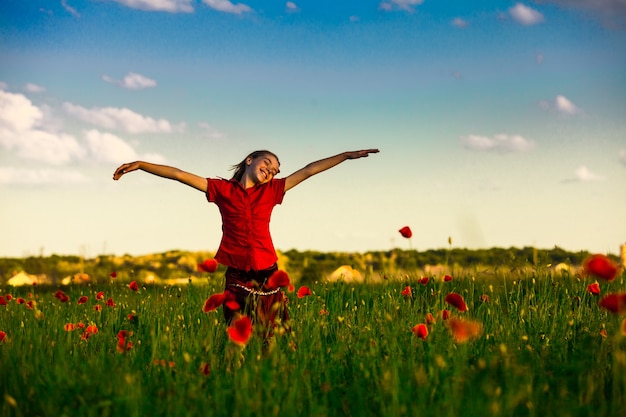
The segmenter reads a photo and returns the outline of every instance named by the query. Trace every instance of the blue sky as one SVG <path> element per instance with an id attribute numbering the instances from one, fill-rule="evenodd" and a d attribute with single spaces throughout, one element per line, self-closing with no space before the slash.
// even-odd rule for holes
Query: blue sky
<path id="1" fill-rule="evenodd" d="M 41 254 L 142 254 L 173 249 L 215 251 L 221 236 L 219 210 L 194 189 L 138 172 L 115 182 L 110 177 L 119 164 L 139 159 L 168 164 L 207 177 L 230 177 L 229 167 L 255 149 L 270 149 L 279 155 L 284 176 L 313 161 L 347 150 L 377 147 L 381 152 L 366 159 L 348 161 L 291 189 L 274 212 L 271 228 L 277 249 L 362 252 L 396 247 L 422 250 L 452 246 L 471 248 L 526 246 L 617 253 L 620 244 L 626 243 L 626 33 L 626 6 L 622 0 L 544 0 L 539 2 L 400 0 L 357 1 L 99 0 L 4 0 L 0 5 L 0 226 L 0 257 Z M 398 229 L 408 224 L 415 234 L 410 242 L 399 236 Z"/>

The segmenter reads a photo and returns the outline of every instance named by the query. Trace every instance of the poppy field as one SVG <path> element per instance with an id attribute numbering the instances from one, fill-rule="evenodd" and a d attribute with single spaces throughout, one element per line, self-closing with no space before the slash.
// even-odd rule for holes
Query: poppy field
<path id="1" fill-rule="evenodd" d="M 226 327 L 220 306 L 230 301 L 214 268 L 208 268 L 206 285 L 161 286 L 140 284 L 131 277 L 112 276 L 108 284 L 46 288 L 39 286 L 0 288 L 0 416 L 488 416 L 619 416 L 626 407 L 626 285 L 623 272 L 603 256 L 587 259 L 584 274 L 568 275 L 536 267 L 514 271 L 504 267 L 486 270 L 460 269 L 443 276 L 425 276 L 408 273 L 372 284 L 318 283 L 307 286 L 292 285 L 283 270 L 278 280 L 289 301 L 290 323 L 278 323 L 269 344 L 253 321 L 241 318 Z"/>

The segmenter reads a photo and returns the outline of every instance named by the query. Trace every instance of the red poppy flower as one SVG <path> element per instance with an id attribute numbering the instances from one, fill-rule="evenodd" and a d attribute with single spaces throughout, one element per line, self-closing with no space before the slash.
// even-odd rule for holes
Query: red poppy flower
<path id="1" fill-rule="evenodd" d="M 75 330 L 75 325 L 72 323 L 68 323 L 64 325 L 64 330 L 68 332 L 71 331 Z"/>
<path id="2" fill-rule="evenodd" d="M 231 310 L 233 310 L 235 311 L 240 309 L 240 306 L 238 302 L 234 300 L 230 300 L 226 299 L 228 300 L 224 302 L 224 306 Z"/>
<path id="3" fill-rule="evenodd" d="M 599 306 L 613 313 L 619 314 L 626 313 L 626 293 L 614 293 L 607 295 L 599 301 Z"/>
<path id="4" fill-rule="evenodd" d="M 467 311 L 467 306 L 462 296 L 456 293 L 449 293 L 445 298 L 445 302 L 451 305 L 456 308 L 461 312 L 463 312 Z"/>
<path id="5" fill-rule="evenodd" d="M 223 305 L 226 300 L 226 293 L 219 293 L 217 294 L 211 295 L 205 302 L 203 309 L 204 312 L 207 313 L 216 309 L 220 306 Z"/>
<path id="6" fill-rule="evenodd" d="M 122 330 L 118 332 L 117 336 L 116 336 L 118 340 L 117 342 L 117 346 L 116 346 L 119 353 L 123 353 L 131 349 L 133 345 L 132 341 L 127 341 L 127 336 L 131 336 L 132 332 L 130 333 L 126 330 Z"/>
<path id="7" fill-rule="evenodd" d="M 86 296 L 82 296 L 78 299 L 77 304 L 81 305 L 79 304 L 84 304 L 88 301 L 88 297 Z"/>
<path id="8" fill-rule="evenodd" d="M 33 300 L 29 300 L 29 301 L 25 303 L 26 308 L 33 310 L 36 306 L 36 302 Z"/>
<path id="9" fill-rule="evenodd" d="M 202 262 L 197 264 L 197 268 L 199 272 L 213 273 L 217 270 L 218 264 L 216 260 L 214 259 L 207 259 Z"/>
<path id="10" fill-rule="evenodd" d="M 409 298 L 412 297 L 412 290 L 410 286 L 406 286 L 402 291 L 401 293 L 405 298 Z"/>
<path id="11" fill-rule="evenodd" d="M 8 303 L 4 296 L 0 296 L 0 305 L 2 305 L 6 306 Z"/>
<path id="12" fill-rule="evenodd" d="M 319 311 L 319 315 L 323 316 L 324 315 L 329 315 L 329 314 L 328 310 L 324 309 L 322 309 Z"/>
<path id="13" fill-rule="evenodd" d="M 588 285 L 587 287 L 587 291 L 592 294 L 595 295 L 599 295 L 601 291 L 599 285 L 599 284 L 597 281 L 593 283 Z"/>
<path id="14" fill-rule="evenodd" d="M 119 339 L 116 346 L 119 353 L 124 353 L 125 351 L 129 351 L 134 345 L 135 344 L 131 341 L 126 341 L 126 339 Z"/>
<path id="15" fill-rule="evenodd" d="M 13 298 L 14 297 L 10 294 L 6 294 L 6 297 L 7 301 L 11 301 Z"/>
<path id="16" fill-rule="evenodd" d="M 267 282 L 266 287 L 273 289 L 281 287 L 286 287 L 290 285 L 290 280 L 288 275 L 286 271 L 281 270 L 277 270 L 270 276 Z"/>
<path id="17" fill-rule="evenodd" d="M 85 330 L 90 333 L 94 334 L 98 333 L 99 330 L 95 324 L 94 324 L 87 326 Z"/>
<path id="18" fill-rule="evenodd" d="M 101 311 L 102 307 L 102 306 L 98 304 L 99 305 L 95 305 L 94 308 L 95 311 Z"/>
<path id="19" fill-rule="evenodd" d="M 432 313 L 428 313 L 425 318 L 425 321 L 428 326 L 432 325 L 436 323 L 436 320 Z"/>
<path id="20" fill-rule="evenodd" d="M 4 342 L 6 340 L 7 336 L 6 332 L 2 331 L 0 331 L 0 342 Z"/>
<path id="21" fill-rule="evenodd" d="M 247 344 L 252 334 L 252 324 L 251 319 L 247 316 L 243 316 L 238 319 L 234 321 L 228 329 L 228 333 L 230 340 L 239 345 L 243 346 Z"/>
<path id="22" fill-rule="evenodd" d="M 442 320 L 448 320 L 450 316 L 450 311 L 446 309 L 443 309 L 441 313 Z"/>
<path id="23" fill-rule="evenodd" d="M 105 304 L 110 307 L 115 307 L 115 304 L 112 298 L 109 298 L 106 302 Z"/>
<path id="24" fill-rule="evenodd" d="M 598 277 L 611 282 L 617 275 L 619 271 L 619 266 L 608 257 L 601 254 L 595 254 L 586 258 L 583 263 L 583 268 L 586 274 Z"/>
<path id="25" fill-rule="evenodd" d="M 600 336 L 604 338 L 608 338 L 608 333 L 606 329 L 601 329 L 599 332 Z"/>
<path id="26" fill-rule="evenodd" d="M 482 294 L 480 297 L 480 301 L 484 303 L 488 303 L 492 300 L 490 300 L 490 296 L 487 294 Z"/>
<path id="27" fill-rule="evenodd" d="M 110 273 L 110 277 L 113 279 L 117 278 L 117 273 L 118 272 L 114 271 Z"/>
<path id="28" fill-rule="evenodd" d="M 23 298 L 19 297 L 16 299 L 16 303 L 19 304 L 24 304 L 25 302 L 25 300 Z"/>
<path id="29" fill-rule="evenodd" d="M 99 300 L 103 299 L 104 297 L 104 293 L 105 292 L 101 291 L 96 294 L 96 299 Z"/>
<path id="30" fill-rule="evenodd" d="M 62 302 L 67 302 L 70 300 L 69 296 L 62 291 L 60 290 L 58 290 L 54 295 L 54 297 L 58 299 Z"/>
<path id="31" fill-rule="evenodd" d="M 127 315 L 127 319 L 132 323 L 137 323 L 138 321 L 138 316 L 136 314 L 132 314 L 132 313 Z"/>
<path id="32" fill-rule="evenodd" d="M 445 282 L 449 282 L 453 280 L 452 276 L 448 275 L 445 275 L 443 278 L 444 283 Z"/>
<path id="33" fill-rule="evenodd" d="M 78 322 L 76 325 L 77 328 L 81 329 L 85 328 L 85 324 L 81 322 Z"/>
<path id="34" fill-rule="evenodd" d="M 481 323 L 476 321 L 465 320 L 458 318 L 452 318 L 447 321 L 447 326 L 455 342 L 460 343 L 464 343 L 476 338 L 480 336 L 483 328 Z"/>
<path id="35" fill-rule="evenodd" d="M 427 285 L 429 281 L 429 277 L 423 277 L 419 279 L 418 282 L 423 285 Z"/>
<path id="36" fill-rule="evenodd" d="M 405 226 L 400 229 L 399 228 L 399 232 L 402 236 L 403 237 L 408 239 L 412 237 L 413 234 L 412 231 L 409 226 Z"/>
<path id="37" fill-rule="evenodd" d="M 199 370 L 201 374 L 205 376 L 209 376 L 211 372 L 211 369 L 209 364 L 205 362 L 203 362 L 200 366 Z"/>
<path id="38" fill-rule="evenodd" d="M 129 289 L 136 292 L 138 291 L 138 285 L 136 281 L 131 281 L 129 285 Z"/>
<path id="39" fill-rule="evenodd" d="M 297 294 L 298 298 L 302 298 L 306 296 L 312 295 L 312 294 L 311 290 L 307 287 L 306 286 L 302 286 L 298 289 Z"/>
<path id="40" fill-rule="evenodd" d="M 412 329 L 412 331 L 415 335 L 423 340 L 425 340 L 428 335 L 428 330 L 426 325 L 422 323 L 415 325 Z"/>

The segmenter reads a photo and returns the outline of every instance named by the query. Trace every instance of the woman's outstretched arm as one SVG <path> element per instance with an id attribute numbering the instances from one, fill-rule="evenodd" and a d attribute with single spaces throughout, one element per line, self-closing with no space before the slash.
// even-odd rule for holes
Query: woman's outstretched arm
<path id="1" fill-rule="evenodd" d="M 355 159 L 369 156 L 370 153 L 378 153 L 379 149 L 368 149 L 366 150 L 352 151 L 346 152 L 327 158 L 310 163 L 301 169 L 288 176 L 285 183 L 285 191 L 289 190 L 303 181 L 310 177 L 333 167 L 348 159 Z"/>
<path id="2" fill-rule="evenodd" d="M 117 168 L 113 175 L 113 180 L 119 180 L 123 175 L 136 170 L 141 170 L 164 178 L 176 180 L 182 183 L 204 192 L 207 190 L 207 179 L 181 170 L 177 168 L 169 166 L 155 164 L 143 161 L 134 161 L 136 162 L 126 163 Z"/>

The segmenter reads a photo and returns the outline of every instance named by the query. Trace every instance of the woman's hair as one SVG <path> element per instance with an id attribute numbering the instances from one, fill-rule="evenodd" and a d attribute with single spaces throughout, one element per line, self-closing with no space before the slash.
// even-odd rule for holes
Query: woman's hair
<path id="1" fill-rule="evenodd" d="M 270 155 L 274 157 L 280 166 L 279 158 L 272 152 L 267 150 L 258 150 L 251 153 L 247 156 L 239 163 L 231 167 L 231 170 L 234 170 L 234 173 L 232 177 L 233 180 L 240 181 L 242 178 L 246 168 L 246 162 L 248 158 L 255 159 L 262 156 L 266 155 Z"/>

